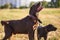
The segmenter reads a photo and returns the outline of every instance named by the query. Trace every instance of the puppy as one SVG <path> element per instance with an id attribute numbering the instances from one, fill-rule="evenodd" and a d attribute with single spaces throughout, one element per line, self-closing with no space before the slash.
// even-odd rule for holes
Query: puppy
<path id="1" fill-rule="evenodd" d="M 37 28 L 37 34 L 38 40 L 40 40 L 42 36 L 44 39 L 45 40 L 47 40 L 47 36 L 48 32 L 52 31 L 56 31 L 58 29 L 51 24 L 48 25 L 44 27 L 40 26 Z"/>

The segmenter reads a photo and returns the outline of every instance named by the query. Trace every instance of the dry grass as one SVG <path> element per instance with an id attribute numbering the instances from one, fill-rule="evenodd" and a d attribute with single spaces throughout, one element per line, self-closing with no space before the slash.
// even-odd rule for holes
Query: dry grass
<path id="1" fill-rule="evenodd" d="M 50 32 L 48 35 L 48 40 L 60 40 L 60 8 L 56 9 L 43 9 L 40 13 L 39 11 L 39 16 L 40 20 L 44 23 L 41 24 L 45 25 L 52 24 L 56 27 L 58 28 L 56 32 Z M 2 9 L 4 10 L 0 10 L 0 21 L 3 20 L 17 20 L 23 18 L 27 16 L 29 12 L 29 9 Z M 28 36 L 25 34 L 26 35 L 22 34 L 16 34 L 18 35 L 13 35 L 11 38 L 11 40 L 28 40 Z M 4 36 L 4 29 L 3 31 L 4 26 L 3 28 L 1 24 L 0 25 L 0 38 L 1 40 Z"/>

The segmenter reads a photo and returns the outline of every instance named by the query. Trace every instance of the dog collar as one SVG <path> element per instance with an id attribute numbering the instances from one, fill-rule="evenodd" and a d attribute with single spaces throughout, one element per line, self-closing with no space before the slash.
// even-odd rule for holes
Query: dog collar
<path id="1" fill-rule="evenodd" d="M 29 15 L 31 18 L 36 19 L 36 17 L 32 15 Z"/>

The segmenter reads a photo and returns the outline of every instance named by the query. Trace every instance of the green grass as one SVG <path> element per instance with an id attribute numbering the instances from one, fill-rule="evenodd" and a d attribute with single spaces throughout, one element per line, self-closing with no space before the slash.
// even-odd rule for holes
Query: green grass
<path id="1" fill-rule="evenodd" d="M 51 32 L 50 34 L 48 34 L 48 36 L 51 36 L 49 39 L 49 40 L 60 40 L 60 8 L 57 8 L 57 9 L 56 8 L 50 9 L 50 8 L 49 9 L 48 8 L 46 9 L 44 8 L 41 12 L 39 12 L 39 19 L 41 20 L 43 25 L 53 24 L 56 27 L 58 28 L 56 32 L 53 32 L 53 33 Z M 0 22 L 1 20 L 18 20 L 18 19 L 21 19 L 27 16 L 29 12 L 29 9 L 3 9 L 3 10 L 0 10 Z M 2 34 L 5 31 L 3 30 L 4 27 L 2 27 L 2 25 L 0 24 L 0 39 L 2 39 L 3 38 L 3 34 Z M 23 35 L 21 36 L 21 35 L 17 35 L 17 38 L 21 38 L 25 40 L 28 39 L 28 37 L 26 37 L 26 35 Z M 16 36 L 13 36 L 12 38 L 14 37 L 16 37 Z M 24 36 L 25 36 L 25 37 Z"/>

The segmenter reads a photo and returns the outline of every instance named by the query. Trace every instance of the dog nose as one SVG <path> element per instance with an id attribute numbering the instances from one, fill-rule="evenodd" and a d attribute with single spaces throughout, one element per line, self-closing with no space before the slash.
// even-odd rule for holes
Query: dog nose
<path id="1" fill-rule="evenodd" d="M 58 28 L 55 28 L 55 32 L 57 29 Z"/>
<path id="2" fill-rule="evenodd" d="M 57 28 L 56 29 L 57 31 Z"/>

